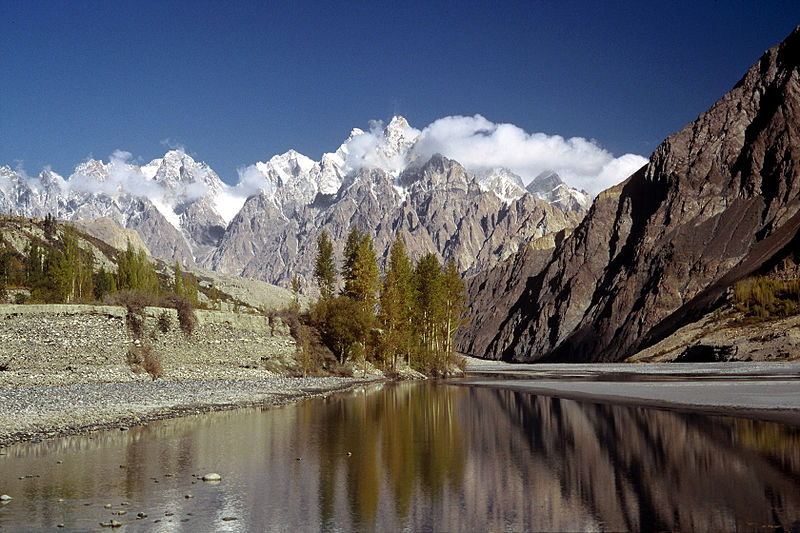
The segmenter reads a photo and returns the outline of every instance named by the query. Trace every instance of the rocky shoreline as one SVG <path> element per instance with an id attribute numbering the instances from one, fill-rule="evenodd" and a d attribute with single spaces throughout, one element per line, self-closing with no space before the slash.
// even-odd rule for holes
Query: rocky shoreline
<path id="1" fill-rule="evenodd" d="M 18 442 L 35 441 L 63 436 L 117 428 L 124 430 L 132 426 L 144 425 L 151 421 L 200 413 L 244 407 L 281 405 L 293 401 L 326 395 L 382 380 L 380 376 L 368 375 L 364 377 L 325 377 L 303 378 L 273 377 L 168 381 L 164 380 L 73 384 L 62 386 L 48 386 L 0 388 L 0 449 Z"/>

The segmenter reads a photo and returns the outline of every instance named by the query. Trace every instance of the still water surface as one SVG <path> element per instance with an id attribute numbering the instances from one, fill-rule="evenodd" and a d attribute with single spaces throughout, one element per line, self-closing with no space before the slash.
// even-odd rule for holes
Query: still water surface
<path id="1" fill-rule="evenodd" d="M 99 523 L 117 519 L 126 531 L 233 531 L 376 530 L 380 531 L 597 530 L 772 530 L 800 525 L 800 429 L 775 423 L 556 399 L 517 391 L 439 383 L 407 383 L 368 388 L 282 407 L 228 411 L 153 423 L 124 432 L 110 431 L 7 447 L 0 456 L 0 491 L 16 498 L 0 508 L 0 531 L 49 530 L 62 523 L 67 530 L 99 530 Z M 214 485 L 198 481 L 208 471 L 222 474 L 222 482 Z"/>

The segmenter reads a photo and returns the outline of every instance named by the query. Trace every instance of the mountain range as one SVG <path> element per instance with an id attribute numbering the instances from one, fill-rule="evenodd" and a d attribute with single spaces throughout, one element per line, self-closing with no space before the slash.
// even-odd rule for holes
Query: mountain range
<path id="1" fill-rule="evenodd" d="M 471 326 L 460 335 L 459 346 L 464 352 L 508 361 L 620 361 L 657 342 L 719 307 L 734 283 L 750 275 L 784 270 L 796 274 L 800 253 L 800 25 L 783 42 L 767 51 L 733 88 L 703 114 L 659 145 L 646 165 L 623 182 L 599 194 L 585 218 L 570 235 L 557 235 L 555 248 L 528 245 L 497 268 L 481 272 L 470 281 Z"/>
<path id="2" fill-rule="evenodd" d="M 412 150 L 419 131 L 411 128 L 403 117 L 394 117 L 377 139 L 356 128 L 337 150 L 315 161 L 293 150 L 245 168 L 236 187 L 225 184 L 207 164 L 197 161 L 183 151 L 173 150 L 141 167 L 130 162 L 130 154 L 116 151 L 108 162 L 90 159 L 78 165 L 67 179 L 46 168 L 34 179 L 3 165 L 0 169 L 0 211 L 41 218 L 48 213 L 65 220 L 88 220 L 105 217 L 138 232 L 153 256 L 285 286 L 297 274 L 307 292 L 313 293 L 312 273 L 318 235 L 326 229 L 340 254 L 348 229 L 354 224 L 373 234 L 377 253 L 385 259 L 394 236 L 401 233 L 413 258 L 434 251 L 443 261 L 452 258 L 464 274 L 472 274 L 505 260 L 530 240 L 573 227 L 583 218 L 591 200 L 587 193 L 568 187 L 555 172 L 543 172 L 526 186 L 518 175 L 503 168 L 471 173 L 459 163 L 437 154 L 423 159 Z M 352 141 L 360 142 L 363 137 L 373 144 L 355 156 L 348 152 Z"/>

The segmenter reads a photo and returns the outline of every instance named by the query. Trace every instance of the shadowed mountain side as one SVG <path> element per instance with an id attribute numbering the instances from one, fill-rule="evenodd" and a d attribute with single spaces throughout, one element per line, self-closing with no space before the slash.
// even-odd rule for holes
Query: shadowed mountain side
<path id="1" fill-rule="evenodd" d="M 514 305 L 526 289 L 526 284 L 518 280 L 531 279 L 542 271 L 551 259 L 556 246 L 563 241 L 568 231 L 563 230 L 534 240 L 528 244 L 513 258 L 500 263 L 494 268 L 482 271 L 467 280 L 466 287 L 468 296 L 470 321 L 458 330 L 456 338 L 457 347 L 460 352 L 471 355 L 483 353 L 496 334 L 504 320 L 504 315 L 497 312 L 498 309 L 507 309 Z"/>
<path id="2" fill-rule="evenodd" d="M 798 225 L 795 216 L 800 208 L 800 26 L 784 42 L 765 53 L 736 86 L 696 120 L 665 140 L 654 152 L 648 164 L 619 185 L 600 194 L 582 223 L 556 251 L 547 266 L 536 276 L 516 280 L 526 286 L 482 355 L 489 358 L 516 361 L 618 361 L 675 329 L 685 318 L 707 311 L 728 284 L 760 267 L 794 238 Z"/>
<path id="3" fill-rule="evenodd" d="M 579 402 L 499 389 L 495 391 L 496 406 L 484 405 L 482 421 L 484 430 L 508 436 L 508 441 L 522 447 L 516 451 L 519 457 L 527 457 L 530 470 L 538 470 L 536 478 L 543 487 L 556 480 L 564 501 L 579 501 L 590 516 L 598 517 L 607 530 L 734 530 L 737 524 L 791 524 L 796 518 L 790 509 L 800 506 L 796 476 L 800 471 L 800 457 L 796 449 L 800 436 L 795 428 L 769 423 L 730 418 L 715 418 L 648 409 Z M 747 443 L 744 451 L 735 449 L 733 442 Z M 777 507 L 775 501 L 785 498 Z"/>

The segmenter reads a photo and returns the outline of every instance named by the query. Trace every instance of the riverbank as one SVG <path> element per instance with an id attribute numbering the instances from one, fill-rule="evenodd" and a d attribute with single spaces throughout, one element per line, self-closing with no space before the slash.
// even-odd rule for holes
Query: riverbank
<path id="1" fill-rule="evenodd" d="M 364 378 L 352 377 L 325 377 L 303 378 L 273 377 L 171 381 L 165 380 L 74 384 L 62 386 L 48 386 L 0 388 L 0 447 L 23 441 L 33 441 L 112 428 L 124 429 L 156 420 L 212 411 L 252 406 L 273 406 L 307 398 L 323 396 L 382 380 L 378 375 L 368 375 Z"/>
<path id="2" fill-rule="evenodd" d="M 628 405 L 775 421 L 800 426 L 800 362 L 768 362 L 604 364 L 512 364 L 495 361 L 486 361 L 469 358 L 467 366 L 468 379 L 460 383 L 475 386 L 496 387 L 547 396 L 600 403 Z"/>

